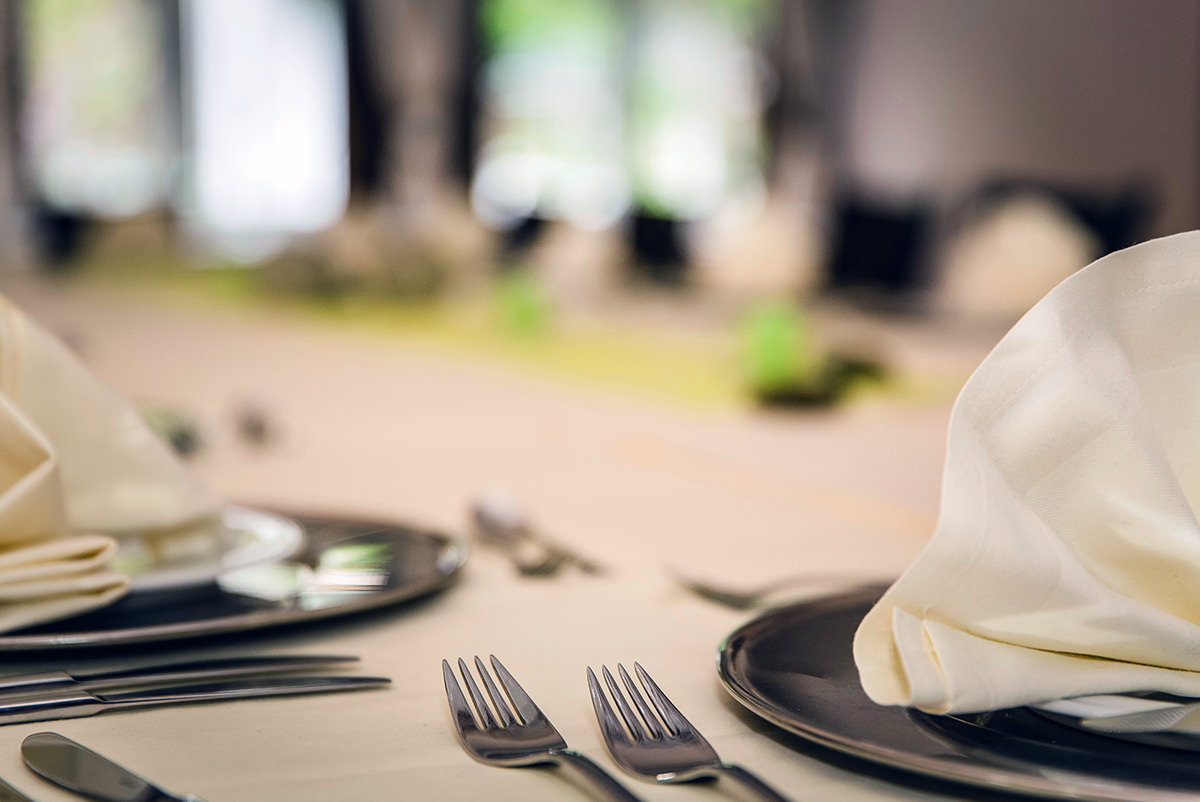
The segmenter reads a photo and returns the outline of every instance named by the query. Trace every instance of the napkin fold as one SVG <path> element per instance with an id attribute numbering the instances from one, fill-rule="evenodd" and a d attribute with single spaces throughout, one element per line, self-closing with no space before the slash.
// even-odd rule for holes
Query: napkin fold
<path id="1" fill-rule="evenodd" d="M 1090 695 L 1153 690 L 1200 698 L 1200 409 L 1200 231 L 1150 241 L 1102 258 L 1062 282 L 1028 312 L 997 345 L 963 387 L 950 418 L 939 522 L 928 545 L 861 622 L 854 641 L 854 656 L 864 690 L 876 703 L 913 706 L 934 713 L 984 711 Z"/>
<path id="2" fill-rule="evenodd" d="M 108 567 L 118 548 L 115 536 L 210 526 L 219 514 L 220 502 L 182 465 L 125 400 L 98 381 L 62 344 L 20 311 L 12 302 L 0 295 L 0 632 L 68 616 L 110 603 L 128 591 L 130 578 Z"/>

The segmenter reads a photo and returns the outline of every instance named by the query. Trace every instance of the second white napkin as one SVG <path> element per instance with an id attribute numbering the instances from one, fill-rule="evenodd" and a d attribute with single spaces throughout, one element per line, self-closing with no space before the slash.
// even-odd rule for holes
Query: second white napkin
<path id="1" fill-rule="evenodd" d="M 0 632 L 61 618 L 111 603 L 128 591 L 130 578 L 108 567 L 118 547 L 114 535 L 210 527 L 219 515 L 220 502 L 176 459 L 127 402 L 93 377 L 64 346 L 6 299 L 0 296 Z"/>
<path id="2" fill-rule="evenodd" d="M 861 622 L 853 652 L 864 689 L 877 703 L 913 706 L 931 712 L 983 711 L 1084 695 L 1153 690 L 1200 697 L 1200 480 L 1200 233 L 1192 232 L 1145 243 L 1101 259 L 1060 284 L 1013 327 L 964 386 L 951 416 L 940 514 L 936 531 L 922 553 Z"/>

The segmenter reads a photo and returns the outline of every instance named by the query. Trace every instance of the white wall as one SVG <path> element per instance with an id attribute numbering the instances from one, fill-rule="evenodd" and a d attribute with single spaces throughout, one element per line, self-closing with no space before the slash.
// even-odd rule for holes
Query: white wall
<path id="1" fill-rule="evenodd" d="M 840 162 L 862 187 L 892 196 L 905 197 L 932 192 L 945 202 L 990 176 L 1038 178 L 1089 185 L 1112 184 L 1144 176 L 1154 182 L 1159 204 L 1153 235 L 1200 227 L 1200 4 L 1191 0 L 861 0 L 856 8 L 842 102 Z"/>

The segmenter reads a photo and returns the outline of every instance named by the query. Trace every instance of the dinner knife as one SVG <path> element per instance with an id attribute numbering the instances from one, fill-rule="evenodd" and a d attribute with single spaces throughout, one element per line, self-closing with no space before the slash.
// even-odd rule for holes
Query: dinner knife
<path id="1" fill-rule="evenodd" d="M 358 690 L 390 684 L 390 679 L 381 677 L 343 676 L 317 676 L 313 677 L 261 677 L 249 679 L 101 694 L 93 694 L 81 689 L 68 686 L 60 692 L 32 694 L 0 700 L 0 725 L 84 717 L 114 709 L 142 707 L 184 703 Z"/>
<path id="2" fill-rule="evenodd" d="M 54 732 L 41 732 L 25 737 L 21 749 L 25 763 L 36 773 L 47 780 L 80 795 L 105 802 L 140 802 L 146 800 L 157 802 L 204 802 L 194 795 L 177 795 L 165 790 L 106 757 L 74 741 Z"/>
<path id="3" fill-rule="evenodd" d="M 227 658 L 154 665 L 101 672 L 79 673 L 56 671 L 0 677 L 0 696 L 53 690 L 61 686 L 79 687 L 91 691 L 120 687 L 178 681 L 220 679 L 311 668 L 332 664 L 357 661 L 358 657 L 342 655 L 271 655 L 263 656 Z"/>
<path id="4" fill-rule="evenodd" d="M 34 800 L 5 781 L 0 778 L 0 802 L 34 802 Z"/>

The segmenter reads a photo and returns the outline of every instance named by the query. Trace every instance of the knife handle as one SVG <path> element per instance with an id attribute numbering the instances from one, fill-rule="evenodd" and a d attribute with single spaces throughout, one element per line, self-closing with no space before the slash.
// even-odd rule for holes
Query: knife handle
<path id="1" fill-rule="evenodd" d="M 36 692 L 47 686 L 63 685 L 70 684 L 75 681 L 72 675 L 64 671 L 51 671 L 47 672 L 6 677 L 0 677 L 0 692 L 7 694 L 11 693 Z"/>
<path id="2" fill-rule="evenodd" d="M 52 689 L 58 686 L 73 685 L 93 691 L 117 687 L 192 680 L 218 679 L 315 668 L 335 663 L 357 662 L 358 657 L 345 655 L 269 655 L 261 656 L 225 658 L 145 666 L 94 673 L 74 675 L 65 671 L 54 671 L 22 675 L 0 676 L 0 697 Z"/>
<path id="3" fill-rule="evenodd" d="M 101 711 L 105 705 L 100 699 L 93 695 L 77 689 L 70 689 L 54 694 L 45 693 L 39 695 L 35 693 L 7 701 L 0 708 L 0 725 L 72 718 L 91 716 Z"/>
<path id="4" fill-rule="evenodd" d="M 28 796 L 21 791 L 4 780 L 0 779 L 0 802 L 36 802 L 32 798 Z"/>

